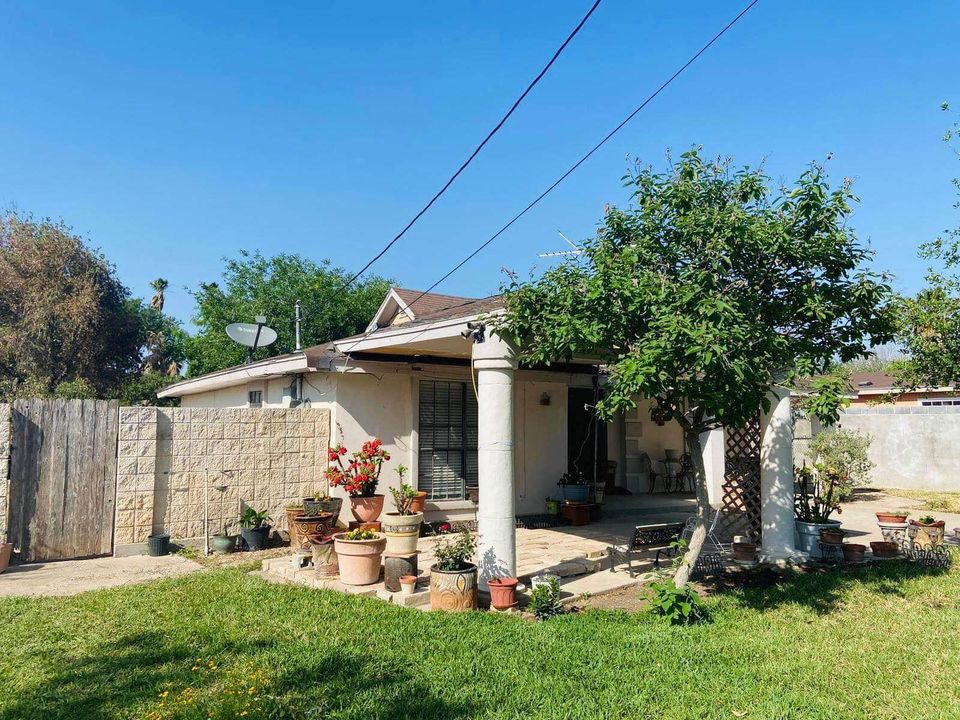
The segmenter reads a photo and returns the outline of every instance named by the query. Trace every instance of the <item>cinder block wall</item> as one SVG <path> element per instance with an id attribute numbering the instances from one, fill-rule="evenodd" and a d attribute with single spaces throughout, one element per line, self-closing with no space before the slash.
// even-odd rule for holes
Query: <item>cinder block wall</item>
<path id="1" fill-rule="evenodd" d="M 327 409 L 240 409 L 128 407 L 120 409 L 115 539 L 115 551 L 119 554 L 139 550 L 151 533 L 166 532 L 176 539 L 198 542 L 204 537 L 204 505 L 208 501 L 208 527 L 212 534 L 228 524 L 230 532 L 238 532 L 237 520 L 242 505 L 268 511 L 276 528 L 286 529 L 285 506 L 326 487 L 322 478 L 330 435 L 330 417 Z"/>
<path id="2" fill-rule="evenodd" d="M 0 542 L 5 542 L 7 537 L 9 485 L 9 462 L 11 442 L 11 408 L 9 404 L 0 404 Z"/>

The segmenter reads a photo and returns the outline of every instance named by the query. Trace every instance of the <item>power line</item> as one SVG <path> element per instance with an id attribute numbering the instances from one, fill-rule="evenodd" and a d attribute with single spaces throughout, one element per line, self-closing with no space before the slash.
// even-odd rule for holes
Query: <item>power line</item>
<path id="1" fill-rule="evenodd" d="M 503 126 L 526 97 L 545 75 L 568 45 L 579 32 L 600 4 L 601 0 L 596 0 L 588 11 L 567 37 L 536 77 L 531 81 L 523 92 L 514 102 L 506 113 L 434 196 L 429 201 L 407 224 L 400 232 L 396 235 L 365 265 L 344 284 L 337 292 L 341 292 L 347 288 L 354 282 L 387 252 L 419 219 L 446 191 L 493 137 Z"/>

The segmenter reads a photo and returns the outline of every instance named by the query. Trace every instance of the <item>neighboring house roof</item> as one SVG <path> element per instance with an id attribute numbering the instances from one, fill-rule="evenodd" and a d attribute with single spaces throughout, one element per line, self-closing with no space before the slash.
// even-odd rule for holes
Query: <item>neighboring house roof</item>
<path id="1" fill-rule="evenodd" d="M 935 393 L 952 394 L 956 391 L 952 386 L 936 387 L 920 387 L 909 390 L 897 385 L 895 376 L 890 373 L 878 371 L 874 372 L 856 372 L 851 374 L 850 383 L 853 390 L 853 397 L 883 395 L 890 393 L 912 392 L 926 395 Z"/>

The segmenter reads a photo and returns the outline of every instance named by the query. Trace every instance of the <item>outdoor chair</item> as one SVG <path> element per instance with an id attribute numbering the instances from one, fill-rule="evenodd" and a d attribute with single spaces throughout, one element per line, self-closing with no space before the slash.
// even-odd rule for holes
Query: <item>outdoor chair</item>
<path id="1" fill-rule="evenodd" d="M 656 481 L 661 476 L 654 471 L 652 463 L 649 456 L 646 452 L 641 452 L 638 459 L 639 468 L 639 472 L 641 476 L 645 475 L 648 479 L 648 493 L 653 494 L 655 490 Z"/>
<path id="2" fill-rule="evenodd" d="M 700 556 L 706 555 L 729 556 L 732 551 L 732 544 L 720 542 L 717 529 L 722 510 L 715 508 L 707 530 L 707 535 Z M 689 544 L 696 524 L 696 515 L 687 519 L 676 539 L 684 541 Z M 660 557 L 674 558 L 678 553 L 678 548 L 669 546 L 657 550 L 654 563 L 656 567 L 660 567 Z"/>

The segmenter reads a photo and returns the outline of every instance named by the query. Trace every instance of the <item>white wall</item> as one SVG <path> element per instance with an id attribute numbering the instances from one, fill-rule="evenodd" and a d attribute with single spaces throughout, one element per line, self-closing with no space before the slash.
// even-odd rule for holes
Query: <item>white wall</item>
<path id="1" fill-rule="evenodd" d="M 516 510 L 518 514 L 545 513 L 545 499 L 549 496 L 556 499 L 560 493 L 557 483 L 567 469 L 567 404 L 568 386 L 564 383 L 526 382 L 521 380 L 515 384 L 515 429 L 516 437 L 515 456 Z M 545 406 L 540 404 L 542 393 L 550 395 L 550 405 Z"/>

